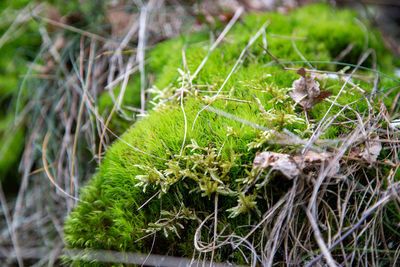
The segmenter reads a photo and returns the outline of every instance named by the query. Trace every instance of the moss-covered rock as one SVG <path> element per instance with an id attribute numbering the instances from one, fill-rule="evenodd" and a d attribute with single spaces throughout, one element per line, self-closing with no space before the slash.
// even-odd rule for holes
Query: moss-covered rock
<path id="1" fill-rule="evenodd" d="M 373 88 L 372 56 L 365 60 L 357 74 L 364 78 L 354 81 L 365 93 L 352 86 L 343 87 L 344 81 L 321 73 L 318 78 L 321 89 L 332 92 L 331 101 L 340 93 L 336 101 L 342 106 L 336 106 L 325 100 L 305 112 L 288 94 L 294 80 L 300 78 L 296 71 L 284 70 L 272 60 L 257 43 L 267 45 L 269 52 L 283 61 L 298 61 L 294 64 L 284 63 L 289 67 L 306 67 L 310 64 L 318 70 L 337 71 L 351 65 L 343 65 L 332 62 L 351 43 L 354 47 L 341 61 L 355 65 L 369 47 L 375 51 L 381 71 L 392 72 L 392 59 L 383 46 L 379 36 L 372 30 L 365 31 L 355 19 L 355 14 L 347 10 L 333 10 L 326 5 L 313 5 L 294 11 L 289 16 L 273 13 L 248 15 L 229 32 L 222 43 L 212 52 L 203 68 L 194 79 L 189 79 L 205 57 L 212 43 L 208 34 L 198 33 L 168 41 L 157 46 L 150 54 L 150 66 L 156 78 L 152 89 L 155 107 L 148 116 L 135 123 L 107 152 L 98 172 L 82 190 L 80 196 L 84 203 L 79 203 L 66 221 L 65 230 L 66 248 L 99 249 L 152 253 L 191 257 L 194 251 L 194 234 L 201 221 L 208 219 L 199 239 L 209 242 L 215 233 L 212 224 L 216 201 L 218 201 L 218 232 L 226 236 L 233 233 L 238 237 L 243 237 L 249 232 L 248 225 L 256 225 L 268 208 L 266 203 L 273 203 L 287 191 L 293 182 L 283 178 L 281 173 L 273 171 L 273 180 L 263 181 L 268 171 L 261 173 L 253 164 L 256 153 L 267 150 L 295 155 L 302 145 L 271 142 L 290 132 L 302 139 L 308 139 L 331 106 L 329 115 L 338 113 L 346 103 L 361 113 L 367 108 L 366 98 Z M 243 263 L 251 251 L 240 251 L 227 245 L 217 248 L 213 260 Z M 231 76 L 229 74 L 246 45 L 263 24 L 267 25 L 264 33 L 250 47 Z M 352 129 L 333 124 L 321 138 L 338 139 L 345 136 Z M 399 82 L 382 75 L 379 91 L 384 91 Z M 338 120 L 356 117 L 353 112 L 346 110 Z M 258 229 L 251 242 L 256 243 L 264 237 Z M 396 92 L 392 92 L 381 99 L 389 102 Z M 303 213 L 298 216 L 299 224 L 306 219 Z M 298 251 L 299 255 L 306 255 L 306 251 Z M 379 100 L 373 104 L 379 109 Z M 184 48 L 185 62 L 181 59 Z"/>

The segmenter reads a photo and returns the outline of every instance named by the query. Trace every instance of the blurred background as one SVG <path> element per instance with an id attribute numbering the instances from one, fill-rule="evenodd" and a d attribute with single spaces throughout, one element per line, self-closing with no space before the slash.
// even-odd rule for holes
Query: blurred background
<path id="1" fill-rule="evenodd" d="M 287 13 L 303 5 L 322 1 L 302 0 L 194 0 L 190 1 L 176 0 L 123 1 L 87 0 L 73 1 L 51 0 L 46 1 L 4 0 L 0 3 L 0 197 L 1 204 L 0 235 L 0 266 L 50 266 L 62 264 L 59 259 L 63 246 L 63 220 L 73 208 L 80 188 L 91 177 L 108 146 L 144 113 L 148 99 L 140 94 L 141 90 L 150 88 L 155 74 L 146 67 L 147 52 L 156 44 L 179 35 L 201 30 L 210 32 L 211 37 L 218 35 L 239 7 L 244 7 L 245 12 L 259 12 L 272 11 Z M 400 55 L 400 0 L 332 0 L 327 2 L 334 8 L 348 7 L 357 11 L 363 19 L 367 20 L 382 32 L 385 45 L 395 58 Z M 121 84 L 124 73 L 129 73 L 130 77 L 128 84 Z"/>

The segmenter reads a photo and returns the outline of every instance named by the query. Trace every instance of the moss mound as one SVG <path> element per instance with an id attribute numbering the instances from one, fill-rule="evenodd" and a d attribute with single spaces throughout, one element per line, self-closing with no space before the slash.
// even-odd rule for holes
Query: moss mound
<path id="1" fill-rule="evenodd" d="M 356 119 L 355 110 L 362 114 L 368 110 L 378 111 L 381 107 L 381 100 L 389 105 L 397 90 L 389 90 L 399 82 L 394 79 L 381 75 L 378 100 L 369 102 L 365 100 L 375 97 L 373 81 L 376 72 L 371 71 L 375 56 L 368 56 L 357 72 L 359 79 L 353 78 L 351 85 L 338 77 L 319 72 L 317 79 L 322 90 L 332 92 L 331 96 L 306 111 L 290 97 L 292 82 L 300 77 L 295 71 L 285 70 L 268 56 L 258 43 L 266 45 L 269 52 L 290 67 L 304 67 L 343 73 L 356 64 L 371 47 L 379 62 L 379 70 L 390 73 L 393 69 L 391 56 L 385 50 L 378 34 L 371 30 L 365 31 L 353 12 L 346 10 L 333 10 L 326 5 L 313 5 L 295 11 L 288 15 L 271 13 L 248 15 L 229 32 L 222 42 L 210 55 L 205 65 L 195 78 L 191 79 L 212 44 L 207 33 L 198 33 L 162 43 L 153 50 L 149 58 L 151 70 L 157 75 L 152 90 L 154 107 L 148 116 L 135 123 L 107 152 L 98 172 L 82 190 L 79 198 L 87 203 L 79 203 L 67 220 L 64 229 L 67 248 L 100 249 L 161 254 L 192 257 L 195 243 L 211 258 L 211 253 L 200 241 L 213 245 L 214 230 L 219 235 L 213 260 L 246 263 L 253 253 L 248 248 L 253 243 L 258 254 L 264 247 L 255 245 L 266 241 L 275 228 L 273 224 L 259 227 L 239 249 L 232 245 L 249 233 L 253 226 L 263 221 L 273 205 L 295 186 L 302 184 L 303 191 L 295 192 L 300 200 L 313 190 L 311 184 L 318 177 L 313 170 L 294 179 L 286 179 L 282 172 L 254 168 L 253 163 L 257 152 L 267 151 L 295 155 L 303 148 L 303 144 L 294 142 L 283 143 L 283 139 L 294 135 L 303 140 L 309 139 L 327 112 L 325 120 L 341 113 L 321 136 L 321 140 L 340 140 L 331 146 L 320 148 L 332 152 L 355 127 L 344 122 Z M 319 250 L 316 242 L 308 240 L 305 250 L 298 249 L 296 255 L 289 256 L 294 263 L 303 264 L 309 259 L 309 251 Z M 309 222 L 299 203 L 293 210 L 296 220 L 297 230 Z M 243 50 L 263 24 L 266 28 L 248 49 L 241 60 L 237 61 Z M 273 248 L 276 261 L 285 261 L 285 254 L 277 249 L 281 244 Z M 346 176 L 346 167 L 342 164 L 337 176 Z M 349 64 L 340 65 L 333 62 L 338 57 Z M 353 47 L 346 55 L 340 55 L 349 45 Z M 378 171 L 387 175 L 391 168 L 383 168 Z M 327 193 L 327 202 L 337 200 Z M 351 174 L 355 181 L 362 171 Z M 332 232 L 340 228 L 332 221 Z M 344 185 L 343 179 L 332 186 Z M 366 168 L 373 178 L 378 175 Z M 352 223 L 344 218 L 343 226 Z M 286 202 L 293 204 L 293 199 L 287 197 Z M 182 59 L 182 48 L 185 52 L 185 60 Z M 219 221 L 214 228 L 214 217 Z M 310 239 L 303 235 L 299 234 L 299 238 Z M 337 105 L 331 105 L 336 97 Z M 294 240 L 287 241 L 291 247 Z M 351 196 L 356 199 L 361 193 Z M 342 110 L 347 103 L 349 109 Z"/>

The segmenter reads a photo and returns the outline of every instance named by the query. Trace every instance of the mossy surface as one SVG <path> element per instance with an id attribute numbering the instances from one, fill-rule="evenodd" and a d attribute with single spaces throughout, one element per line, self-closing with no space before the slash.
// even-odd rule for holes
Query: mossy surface
<path id="1" fill-rule="evenodd" d="M 287 129 L 302 138 L 309 138 L 315 125 L 307 122 L 305 113 L 288 95 L 288 89 L 299 76 L 295 71 L 282 70 L 264 51 L 257 43 L 263 44 L 262 36 L 250 47 L 239 67 L 226 83 L 218 97 L 215 92 L 220 89 L 243 49 L 250 39 L 265 22 L 269 22 L 266 32 L 267 47 L 272 54 L 285 61 L 303 61 L 302 56 L 311 62 L 319 61 L 323 63 L 311 63 L 318 69 L 337 71 L 345 66 L 330 63 L 352 42 L 355 48 L 341 61 L 356 64 L 367 48 L 373 48 L 376 53 L 381 70 L 390 73 L 392 69 L 392 59 L 382 46 L 380 38 L 374 31 L 365 31 L 356 20 L 354 12 L 333 10 L 326 5 L 313 5 L 294 11 L 289 15 L 271 13 L 267 14 L 248 15 L 229 32 L 222 43 L 210 56 L 204 67 L 189 87 L 182 102 L 185 114 L 180 105 L 181 88 L 185 86 L 185 75 L 178 72 L 178 68 L 193 74 L 206 55 L 212 43 L 208 34 L 199 33 L 174 39 L 158 45 L 150 54 L 150 68 L 156 75 L 153 91 L 156 107 L 148 116 L 138 121 L 116 142 L 109 149 L 97 173 L 81 191 L 80 199 L 88 203 L 80 203 L 67 219 L 65 227 L 65 239 L 67 248 L 104 249 L 174 255 L 191 257 L 193 252 L 193 236 L 199 222 L 213 213 L 215 197 L 218 193 L 218 225 L 226 227 L 225 231 L 239 235 L 246 232 L 245 226 L 255 223 L 266 210 L 265 200 L 272 201 L 279 198 L 289 185 L 290 181 L 278 179 L 247 191 L 246 187 L 251 183 L 262 184 L 257 179 L 252 165 L 256 152 L 267 150 L 294 154 L 299 147 L 292 145 L 271 145 L 267 141 L 277 137 L 274 133 Z M 363 100 L 358 102 L 373 88 L 371 83 L 356 80 L 360 87 L 367 91 L 364 95 L 348 86 L 336 101 L 342 105 L 356 101 L 350 107 L 361 112 L 367 107 Z M 230 248 L 225 247 L 216 251 L 215 260 L 245 263 L 243 256 Z M 319 122 L 330 106 L 329 102 L 323 101 L 307 112 L 311 122 Z M 333 99 L 341 89 L 343 82 L 325 77 L 320 82 L 322 89 L 331 91 Z M 322 137 L 332 139 L 345 136 L 349 129 L 333 125 Z M 213 112 L 208 109 L 201 111 L 208 104 L 214 109 L 244 120 L 249 124 Z M 393 86 L 396 82 L 383 76 L 380 91 Z M 203 229 L 202 236 L 204 240 L 210 240 L 214 229 Z M 183 63 L 181 53 L 185 45 L 186 69 Z M 295 34 L 294 43 L 303 56 L 297 53 L 290 37 Z M 371 67 L 373 61 L 368 59 L 362 66 Z M 259 130 L 250 123 L 256 124 L 270 130 Z M 333 107 L 330 114 L 336 114 L 341 107 Z M 370 77 L 370 73 L 366 70 L 357 73 Z M 143 238 L 150 233 L 155 233 L 156 237 L 153 247 L 153 235 Z M 345 112 L 343 116 L 354 117 L 354 113 Z M 296 63 L 297 67 L 307 67 L 306 63 Z M 394 91 L 388 97 L 395 96 Z M 206 93 L 200 91 L 215 91 Z"/>

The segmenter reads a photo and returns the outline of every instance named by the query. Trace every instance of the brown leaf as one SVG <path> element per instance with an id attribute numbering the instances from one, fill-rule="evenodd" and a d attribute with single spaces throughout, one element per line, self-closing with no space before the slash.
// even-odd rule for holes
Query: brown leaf
<path id="1" fill-rule="evenodd" d="M 338 161 L 332 162 L 333 154 L 326 152 L 319 153 L 311 151 L 306 152 L 304 155 L 300 154 L 293 156 L 286 154 L 268 151 L 257 154 L 254 160 L 254 167 L 260 167 L 264 169 L 271 167 L 274 169 L 279 171 L 288 178 L 291 179 L 302 174 L 303 170 L 310 168 L 321 168 L 323 163 L 325 169 L 331 164 L 330 169 L 327 175 L 331 177 L 336 175 L 340 169 L 340 165 Z"/>
<path id="2" fill-rule="evenodd" d="M 382 148 L 381 142 L 379 140 L 379 136 L 375 135 L 373 135 L 370 139 L 365 142 L 365 146 L 363 147 L 357 146 L 350 149 L 349 155 L 350 157 L 355 158 L 363 159 L 369 163 L 370 164 L 371 164 L 375 163 L 379 155 Z"/>
<path id="3" fill-rule="evenodd" d="M 329 164 L 331 164 L 329 172 L 326 174 L 331 177 L 335 175 L 339 172 L 340 168 L 340 165 L 338 161 L 333 162 L 332 160 L 334 155 L 330 153 L 326 152 L 317 153 L 317 152 L 312 151 L 308 151 L 303 155 L 299 154 L 295 156 L 294 155 L 294 159 L 299 168 L 303 170 L 304 169 L 310 167 L 321 167 L 322 163 L 324 166 L 324 168 L 327 168 Z"/>
<path id="4" fill-rule="evenodd" d="M 367 140 L 365 146 L 364 151 L 362 151 L 359 155 L 364 159 L 371 164 L 375 163 L 379 155 L 382 148 L 381 142 L 379 142 L 379 136 L 375 135 L 377 136 L 373 136 L 370 140 Z"/>
<path id="5" fill-rule="evenodd" d="M 324 99 L 330 96 L 333 93 L 326 91 L 320 90 L 320 85 L 315 79 L 315 75 L 311 74 L 310 76 L 306 76 L 306 71 L 304 68 L 300 68 L 297 72 L 301 77 L 293 82 L 292 87 L 294 90 L 291 92 L 289 94 L 293 100 L 301 105 L 306 109 L 310 109 L 316 104 L 320 102 Z"/>
<path id="6" fill-rule="evenodd" d="M 329 159 L 331 156 L 331 154 L 326 152 L 320 153 L 319 153 L 312 151 L 308 151 L 303 155 L 299 154 L 294 156 L 295 163 L 296 162 L 300 167 L 304 168 L 306 164 L 320 163 L 325 161 Z"/>
<path id="7" fill-rule="evenodd" d="M 254 160 L 254 167 L 260 167 L 264 169 L 268 167 L 272 167 L 274 169 L 278 170 L 288 178 L 291 179 L 295 177 L 300 175 L 300 171 L 296 164 L 291 157 L 287 154 L 278 153 L 274 152 L 267 151 L 257 154 Z"/>
<path id="8" fill-rule="evenodd" d="M 306 72 L 304 68 L 302 67 L 297 71 L 297 75 L 298 73 L 301 77 L 306 78 Z"/>
<path id="9" fill-rule="evenodd" d="M 226 23 L 230 21 L 233 17 L 233 13 L 220 13 L 218 16 L 218 20 L 221 22 Z"/>

